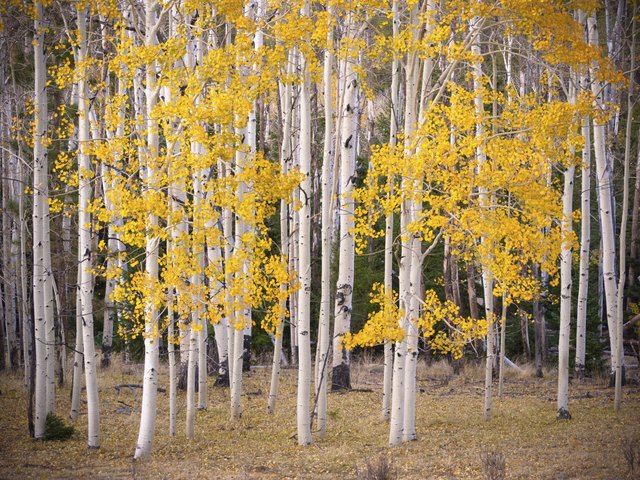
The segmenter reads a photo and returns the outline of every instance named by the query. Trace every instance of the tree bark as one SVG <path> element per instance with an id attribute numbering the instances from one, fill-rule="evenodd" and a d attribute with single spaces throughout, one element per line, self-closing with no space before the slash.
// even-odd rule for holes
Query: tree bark
<path id="1" fill-rule="evenodd" d="M 584 118 L 582 122 L 582 134 L 585 140 L 585 146 L 582 151 L 581 205 L 581 228 L 578 294 L 576 336 L 575 371 L 577 378 L 583 378 L 585 371 L 586 336 L 587 331 L 586 327 L 588 298 L 590 242 L 591 216 L 591 151 L 590 122 L 589 118 Z M 586 78 L 582 77 L 581 81 L 586 82 Z"/>
<path id="2" fill-rule="evenodd" d="M 610 343 L 612 373 L 617 367 L 617 360 L 615 356 L 617 337 L 617 292 L 615 258 L 615 225 L 614 206 L 612 201 L 613 193 L 609 171 L 611 159 L 607 157 L 606 146 L 606 125 L 594 117 L 593 126 L 594 154 L 595 154 L 597 187 L 600 194 L 599 213 L 603 246 L 602 252 L 603 258 L 603 265 L 604 285 L 606 304 L 606 312 Z M 604 108 L 604 102 L 602 98 L 602 83 L 596 79 L 595 66 L 592 66 L 592 78 L 591 87 L 598 108 Z M 587 20 L 587 27 L 590 44 L 598 46 L 598 34 L 596 17 L 593 13 Z"/>
<path id="3" fill-rule="evenodd" d="M 350 331 L 353 287 L 354 265 L 354 241 L 352 232 L 354 224 L 354 205 L 352 194 L 355 186 L 357 134 L 357 114 L 358 77 L 347 58 L 344 67 L 345 88 L 341 124 L 340 167 L 340 240 L 338 278 L 336 288 L 333 351 L 332 391 L 345 390 L 351 389 L 350 368 L 350 353 L 342 346 L 341 336 Z M 347 20 L 347 38 L 355 38 L 355 27 L 351 12 Z"/>

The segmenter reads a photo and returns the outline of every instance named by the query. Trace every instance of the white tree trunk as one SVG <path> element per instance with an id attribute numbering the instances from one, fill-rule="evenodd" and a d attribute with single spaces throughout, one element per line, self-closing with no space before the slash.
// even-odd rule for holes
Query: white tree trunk
<path id="1" fill-rule="evenodd" d="M 72 379 L 71 405 L 69 417 L 75 422 L 78 418 L 80 405 L 82 385 L 82 377 L 84 361 L 84 350 L 82 330 L 82 310 L 81 306 L 80 295 L 76 295 L 76 334 L 74 352 L 73 372 Z M 78 258 L 77 278 L 80 278 L 81 274 L 80 270 L 84 267 Z M 77 252 L 79 258 L 81 252 Z"/>
<path id="2" fill-rule="evenodd" d="M 216 381 L 216 385 L 229 385 L 229 375 L 228 368 L 229 360 L 228 341 L 229 325 L 227 317 L 225 315 L 218 323 L 214 324 L 214 331 L 216 346 L 218 354 L 218 369 Z M 209 265 L 214 267 L 217 272 L 223 272 L 222 258 L 220 246 L 216 245 L 208 245 L 207 249 Z M 209 280 L 210 294 L 211 301 L 219 296 L 223 289 L 223 284 L 219 281 L 210 276 Z M 211 221 L 206 228 L 210 229 L 215 228 Z"/>
<path id="3" fill-rule="evenodd" d="M 407 339 L 405 335 L 402 341 L 396 342 L 395 348 L 393 368 L 389 444 L 391 446 L 396 446 L 402 443 L 402 439 L 404 416 L 404 396 L 405 367 L 407 352 Z M 410 277 L 410 268 L 411 258 L 407 241 L 403 239 L 401 247 L 401 256 L 399 264 L 399 292 L 400 310 L 404 311 L 408 311 L 407 294 Z M 408 201 L 402 201 L 402 207 L 400 221 L 400 227 L 401 231 L 405 232 L 409 221 Z M 400 328 L 406 331 L 406 315 L 400 319 Z"/>
<path id="4" fill-rule="evenodd" d="M 340 231 L 338 275 L 335 298 L 334 333 L 333 337 L 332 390 L 351 389 L 350 376 L 350 358 L 349 353 L 342 344 L 341 336 L 350 331 L 352 303 L 354 268 L 354 240 L 352 232 L 354 224 L 354 203 L 352 195 L 355 184 L 357 135 L 357 111 L 358 79 L 349 59 L 346 59 L 344 68 L 345 88 L 342 110 L 340 156 Z M 350 15 L 347 21 L 347 29 L 351 39 L 354 35 L 354 22 Z"/>
<path id="5" fill-rule="evenodd" d="M 169 376 L 169 436 L 176 436 L 177 414 L 177 378 L 176 355 L 174 339 L 175 335 L 174 298 L 174 288 L 169 288 L 167 295 L 168 336 L 168 348 Z M 168 249 L 173 248 L 169 244 Z"/>
<path id="6" fill-rule="evenodd" d="M 325 127 L 322 173 L 322 192 L 321 247 L 322 256 L 321 265 L 321 293 L 318 338 L 318 351 L 316 369 L 317 387 L 317 430 L 321 439 L 325 437 L 327 429 L 327 379 L 330 342 L 330 324 L 331 262 L 331 237 L 333 194 L 333 181 L 332 174 L 334 157 L 333 142 L 334 131 L 333 106 L 333 82 L 332 78 L 333 70 L 333 29 L 329 28 L 327 35 L 327 44 L 324 55 L 323 88 Z M 331 24 L 332 7 L 328 7 L 328 12 Z"/>
<path id="7" fill-rule="evenodd" d="M 506 325 L 507 317 L 508 305 L 506 301 L 506 295 L 503 294 L 502 299 L 502 312 L 500 326 L 500 344 L 499 371 L 498 394 L 499 398 L 502 398 L 504 382 L 504 373 L 505 361 L 506 353 L 505 355 L 506 341 Z"/>
<path id="8" fill-rule="evenodd" d="M 591 160 L 591 150 L 590 121 L 588 117 L 582 120 L 582 134 L 584 138 L 585 145 L 582 151 L 581 205 L 581 228 L 578 295 L 577 311 L 575 370 L 577 377 L 583 377 L 585 369 L 586 334 L 589 271 L 591 212 L 591 186 L 590 182 L 591 172 L 590 166 Z"/>
<path id="9" fill-rule="evenodd" d="M 281 87 L 281 98 L 283 119 L 283 131 L 282 142 L 280 152 L 280 159 L 281 171 L 284 176 L 288 173 L 288 165 L 291 159 L 291 149 L 292 99 L 292 85 L 288 83 Z M 280 322 L 276 329 L 272 367 L 270 389 L 268 401 L 268 413 L 274 415 L 278 396 L 282 350 L 285 317 L 280 318 Z M 288 223 L 289 207 L 287 202 L 284 198 L 280 203 L 280 222 L 281 256 L 282 260 L 286 262 L 289 252 L 289 232 Z M 291 51 L 288 56 L 287 72 L 292 73 L 294 68 Z M 286 306 L 286 300 L 283 300 L 281 306 L 284 310 Z M 281 290 L 287 288 L 286 285 L 281 285 Z"/>
<path id="10" fill-rule="evenodd" d="M 159 358 L 159 344 L 162 339 L 157 336 L 158 324 L 157 311 L 150 300 L 145 307 L 145 350 L 143 392 L 139 433 L 134 458 L 138 459 L 150 455 L 155 430 Z M 145 188 L 150 189 L 155 184 L 156 174 L 153 164 L 159 153 L 159 145 L 158 126 L 151 113 L 154 109 L 157 102 L 156 79 L 156 64 L 152 62 L 146 66 L 145 84 L 147 143 L 147 160 L 145 181 Z M 148 219 L 145 252 L 146 256 L 145 267 L 146 274 L 151 281 L 158 281 L 158 261 L 159 237 L 153 236 L 151 231 L 158 227 L 158 216 L 150 215 Z M 157 3 L 153 0 L 145 0 L 145 46 L 150 47 L 157 43 L 155 32 Z"/>
<path id="11" fill-rule="evenodd" d="M 399 85 L 400 81 L 401 68 L 399 55 L 395 53 L 392 64 L 391 85 L 391 90 L 390 94 L 391 102 L 390 134 L 389 143 L 390 147 L 394 148 L 397 143 L 397 135 L 400 119 Z M 383 420 L 389 421 L 391 416 L 391 408 L 393 365 L 393 343 L 387 340 L 384 345 L 383 396 L 381 413 Z M 394 215 L 391 211 L 385 218 L 385 243 L 384 266 L 384 281 L 385 295 L 389 296 L 393 290 L 392 280 L 393 258 L 393 232 Z M 398 1 L 394 0 L 392 4 L 393 23 L 392 27 L 394 39 L 398 37 L 400 24 Z M 390 189 L 389 196 L 393 195 L 393 181 L 391 177 L 388 182 L 392 182 Z"/>
<path id="12" fill-rule="evenodd" d="M 99 414 L 99 406 L 96 365 L 96 357 L 93 329 L 93 292 L 92 253 L 91 216 L 88 210 L 91 194 L 91 162 L 87 152 L 90 140 L 89 123 L 88 88 L 83 74 L 78 81 L 78 143 L 79 209 L 78 228 L 79 232 L 78 243 L 80 262 L 78 285 L 78 293 L 80 300 L 84 354 L 85 382 L 87 395 L 88 425 L 88 448 L 99 448 L 100 444 Z M 78 9 L 77 18 L 79 36 L 78 55 L 78 62 L 81 66 L 87 57 L 87 40 L 86 21 L 87 11 Z"/>
<path id="13" fill-rule="evenodd" d="M 627 117 L 625 139 L 623 194 L 623 201 L 619 242 L 619 270 L 620 274 L 617 294 L 616 344 L 615 355 L 616 361 L 614 407 L 616 411 L 620 410 L 622 399 L 622 385 L 624 362 L 623 321 L 624 301 L 623 297 L 626 277 L 626 256 L 627 252 L 626 243 L 629 203 L 630 164 L 631 148 L 631 128 L 633 119 L 634 95 L 634 83 L 635 73 L 630 73 L 629 78 L 627 105 Z M 635 72 L 636 16 L 637 8 L 634 4 L 632 18 L 632 26 L 630 56 L 630 72 Z"/>
<path id="14" fill-rule="evenodd" d="M 303 57 L 301 62 L 302 72 L 302 79 L 300 105 L 300 172 L 303 178 L 299 188 L 299 201 L 301 205 L 299 216 L 299 266 L 298 279 L 300 286 L 298 293 L 298 359 L 297 418 L 298 445 L 311 445 L 310 398 L 311 372 L 310 319 L 311 279 L 311 180 L 311 112 L 310 89 L 311 78 L 308 70 L 307 59 Z M 309 15 L 309 5 L 306 1 L 303 10 L 303 15 Z"/>
<path id="15" fill-rule="evenodd" d="M 612 187 L 608 170 L 610 161 L 607 157 L 605 124 L 600 120 L 593 118 L 593 129 L 594 151 L 596 167 L 596 184 L 600 195 L 599 212 L 603 248 L 602 255 L 607 321 L 610 341 L 612 373 L 617 367 L 617 360 L 615 356 L 617 337 L 617 288 L 615 262 L 615 223 Z M 596 72 L 592 69 L 591 75 L 592 77 L 591 88 L 596 100 L 597 107 L 603 110 L 604 104 L 602 97 L 602 82 L 596 80 Z M 595 13 L 587 18 L 587 26 L 589 43 L 598 47 L 598 34 Z"/>
<path id="16" fill-rule="evenodd" d="M 45 309 L 47 281 L 46 258 L 45 248 L 49 245 L 45 240 L 45 222 L 48 222 L 48 167 L 47 154 L 44 141 L 47 134 L 47 114 L 46 65 L 44 55 L 44 46 L 43 7 L 41 2 L 35 2 L 34 39 L 35 92 L 34 103 L 35 113 L 33 187 L 33 300 L 35 331 L 36 375 L 35 382 L 35 425 L 34 435 L 36 439 L 44 438 L 45 423 L 46 417 L 50 410 L 47 401 L 48 377 L 48 363 L 54 360 L 47 346 L 47 323 Z"/>
<path id="17" fill-rule="evenodd" d="M 233 334 L 232 362 L 231 395 L 231 420 L 239 419 L 241 415 L 241 398 L 242 384 L 244 335 L 244 331 L 251 322 L 249 311 L 244 304 L 244 296 L 241 292 L 236 300 L 240 306 L 234 313 Z M 240 253 L 242 249 L 247 247 L 242 243 L 242 237 L 247 231 L 247 226 L 243 219 L 235 214 L 235 248 L 236 252 Z M 241 173 L 245 160 L 245 154 L 239 151 L 236 154 L 236 171 Z M 241 181 L 238 186 L 237 196 L 241 202 L 244 199 L 247 186 Z M 243 271 L 236 274 L 239 277 L 248 272 L 248 262 L 245 258 L 243 265 Z M 246 130 L 243 132 L 246 137 Z"/>
<path id="18" fill-rule="evenodd" d="M 189 330 L 189 342 L 187 374 L 187 380 L 186 417 L 186 430 L 185 428 L 186 437 L 190 439 L 194 438 L 195 434 L 195 414 L 196 410 L 195 405 L 195 386 L 196 382 L 195 373 L 195 368 L 198 351 L 198 333 L 194 328 L 194 322 L 197 322 L 197 313 L 192 313 L 192 321 Z"/>
<path id="19" fill-rule="evenodd" d="M 560 320 L 558 354 L 558 378 L 557 419 L 571 419 L 568 406 L 569 402 L 568 384 L 569 380 L 569 353 L 572 285 L 572 251 L 570 242 L 568 238 L 563 242 L 560 259 L 561 263 L 560 294 Z M 573 196 L 574 166 L 569 166 L 564 173 L 563 208 L 562 228 L 563 236 L 570 237 L 572 229 L 572 210 Z"/>

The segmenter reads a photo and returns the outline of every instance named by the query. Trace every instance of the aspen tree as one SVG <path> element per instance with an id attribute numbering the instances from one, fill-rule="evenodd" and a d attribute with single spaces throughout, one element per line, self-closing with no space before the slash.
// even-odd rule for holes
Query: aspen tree
<path id="1" fill-rule="evenodd" d="M 79 214 L 78 225 L 79 235 L 78 243 L 80 266 L 79 264 L 78 292 L 82 326 L 83 350 L 88 413 L 88 448 L 99 448 L 100 444 L 99 421 L 100 416 L 97 383 L 96 360 L 93 327 L 93 291 L 92 260 L 91 217 L 88 210 L 91 194 L 91 163 L 88 153 L 90 145 L 88 91 L 85 70 L 78 80 L 78 142 Z M 78 34 L 77 63 L 81 66 L 86 60 L 88 55 L 87 48 L 87 28 L 86 23 L 88 10 L 79 8 L 77 12 Z M 75 335 L 80 335 L 79 330 Z"/>
<path id="2" fill-rule="evenodd" d="M 282 173 L 286 175 L 288 171 L 292 153 L 291 136 L 293 113 L 293 86 L 289 77 L 285 81 L 280 82 L 281 111 L 283 116 L 282 127 L 282 139 L 280 147 L 280 168 Z M 283 313 L 275 333 L 274 350 L 272 364 L 272 371 L 267 409 L 270 414 L 274 414 L 278 395 L 285 319 L 286 300 L 284 297 L 281 304 Z M 288 263 L 287 258 L 290 250 L 289 239 L 289 206 L 286 199 L 281 199 L 279 217 L 280 222 L 281 260 Z M 287 77 L 291 76 L 295 67 L 293 60 L 293 53 L 290 49 L 287 55 L 285 70 Z M 285 285 L 280 286 L 282 292 L 286 289 Z"/>
<path id="3" fill-rule="evenodd" d="M 630 259 L 628 271 L 628 281 L 627 279 L 629 289 L 637 283 L 637 267 L 639 259 L 639 237 L 640 231 L 639 227 L 640 205 L 640 149 L 638 147 L 635 170 L 635 180 L 633 201 L 631 211 L 631 225 L 629 253 Z M 638 138 L 640 138 L 640 128 L 638 134 Z"/>
<path id="4" fill-rule="evenodd" d="M 558 384 L 557 407 L 557 420 L 571 419 L 568 406 L 569 402 L 568 384 L 569 380 L 569 351 L 572 289 L 572 250 L 569 238 L 572 230 L 573 196 L 573 186 L 575 165 L 568 165 L 564 173 L 564 188 L 562 197 L 563 211 L 562 222 L 563 238 L 563 242 L 560 257 L 561 266 L 560 277 L 560 319 L 558 353 Z M 576 99 L 575 86 L 572 82 L 569 86 L 569 101 L 575 105 Z"/>
<path id="5" fill-rule="evenodd" d="M 330 3 L 327 8 L 328 24 L 326 43 L 324 54 L 323 77 L 323 93 L 325 126 L 323 152 L 322 175 L 321 252 L 322 256 L 321 265 L 321 292 L 318 337 L 318 352 L 316 368 L 318 402 L 317 400 L 318 434 L 322 438 L 326 435 L 327 425 L 327 388 L 328 362 L 330 343 L 330 331 L 331 245 L 331 236 L 333 201 L 333 181 L 332 174 L 334 159 L 334 143 L 333 76 L 333 66 L 334 60 L 332 51 L 333 47 L 333 8 Z"/>
<path id="6" fill-rule="evenodd" d="M 492 388 L 493 366 L 495 354 L 495 334 L 494 323 L 495 319 L 494 306 L 494 279 L 490 267 L 482 264 L 482 273 L 485 313 L 488 324 L 486 343 L 484 414 L 485 420 L 490 420 L 491 416 Z M 486 153 L 482 144 L 485 133 L 482 89 L 482 79 L 484 75 L 480 61 L 481 51 L 479 39 L 483 19 L 477 16 L 470 20 L 470 29 L 472 37 L 471 52 L 476 58 L 472 66 L 474 91 L 476 92 L 474 102 L 476 118 L 476 137 L 480 140 L 476 150 L 476 159 L 478 172 L 482 169 L 486 159 Z M 481 208 L 490 208 L 487 188 L 479 187 L 479 199 Z M 483 237 L 480 243 L 485 244 L 489 241 Z"/>
<path id="7" fill-rule="evenodd" d="M 581 227 L 579 271 L 578 301 L 577 305 L 575 371 L 576 375 L 580 378 L 584 377 L 585 364 L 587 321 L 587 308 L 589 273 L 591 215 L 591 153 L 590 120 L 586 115 L 582 120 L 581 130 L 584 141 L 582 152 L 581 187 Z M 586 75 L 581 75 L 580 84 L 582 89 L 586 88 Z"/>
<path id="8" fill-rule="evenodd" d="M 411 281 L 417 278 L 411 276 L 411 270 L 412 261 L 419 259 L 419 251 L 414 257 L 412 253 L 414 234 L 407 234 L 413 213 L 411 199 L 403 195 L 400 213 L 401 249 L 401 257 L 399 263 L 399 289 L 400 311 L 406 312 L 401 320 L 400 326 L 412 339 L 412 347 L 417 348 L 417 334 L 414 314 L 413 319 L 414 324 L 410 325 L 411 294 L 416 293 L 417 286 L 411 290 Z M 406 372 L 408 365 L 416 365 L 413 361 L 407 362 L 407 356 L 413 353 L 417 354 L 417 349 L 413 352 L 409 351 L 410 346 L 406 336 L 395 349 L 393 375 L 389 445 L 394 447 L 409 438 L 404 437 L 405 426 L 404 422 L 411 416 L 413 412 L 405 413 L 407 388 L 405 382 L 410 379 L 415 390 L 414 371 Z M 405 154 L 410 155 L 410 149 L 413 133 L 416 127 L 417 119 L 417 111 L 418 85 L 420 77 L 420 61 L 417 53 L 414 49 L 407 56 L 405 67 L 405 86 L 406 90 L 404 118 Z M 418 23 L 418 4 L 411 9 L 411 23 L 410 27 L 413 40 L 417 40 L 419 30 Z M 417 185 L 407 175 L 403 175 L 401 182 L 401 191 L 406 192 Z M 415 397 L 407 402 L 416 402 Z M 416 266 L 415 272 L 422 266 Z"/>
<path id="9" fill-rule="evenodd" d="M 351 389 L 349 353 L 341 343 L 340 336 L 350 330 L 352 303 L 354 268 L 354 243 L 352 231 L 353 227 L 354 204 L 352 196 L 352 192 L 355 185 L 357 145 L 357 121 L 358 109 L 357 100 L 359 80 L 352 64 L 353 58 L 348 52 L 343 61 L 343 71 L 345 88 L 341 114 L 340 151 L 340 201 L 339 205 L 340 231 L 338 275 L 335 297 L 335 304 L 332 373 L 332 391 Z M 358 33 L 353 12 L 349 10 L 346 14 L 346 39 L 353 41 Z"/>
<path id="10" fill-rule="evenodd" d="M 399 85 L 401 71 L 399 54 L 395 50 L 392 64 L 391 87 L 390 96 L 391 100 L 390 135 L 389 144 L 391 148 L 395 148 L 397 141 L 397 134 L 400 121 Z M 387 340 L 384 345 L 384 365 L 383 388 L 382 416 L 383 420 L 390 420 L 392 393 L 393 356 L 393 345 L 391 341 Z M 393 288 L 392 276 L 393 264 L 393 251 L 394 215 L 392 210 L 385 218 L 385 245 L 384 268 L 384 279 L 385 295 L 391 295 Z M 393 38 L 398 39 L 400 24 L 398 0 L 393 0 L 392 5 L 392 23 Z M 391 178 L 389 197 L 393 196 L 393 178 Z"/>
<path id="11" fill-rule="evenodd" d="M 139 432 L 134 459 L 139 459 L 150 454 L 155 429 L 158 373 L 159 363 L 159 344 L 157 311 L 152 301 L 148 300 L 145 306 L 145 346 L 144 377 L 141 415 Z M 156 62 L 148 59 L 145 70 L 146 152 L 144 185 L 148 192 L 156 181 L 156 165 L 159 152 L 159 142 L 158 127 L 152 113 L 157 102 L 156 75 Z M 158 219 L 156 215 L 149 215 L 145 237 L 145 271 L 148 281 L 152 283 L 158 281 L 158 258 L 159 238 L 156 231 L 158 224 Z M 167 11 L 164 6 L 157 18 L 158 5 L 155 0 L 145 0 L 144 8 L 145 18 L 145 29 L 144 44 L 149 50 L 157 44 L 157 32 L 161 22 Z"/>
<path id="12" fill-rule="evenodd" d="M 611 363 L 612 373 L 615 373 L 617 366 L 617 360 L 615 356 L 617 337 L 617 292 L 615 262 L 615 221 L 612 200 L 612 187 L 608 171 L 610 160 L 607 156 L 606 147 L 606 126 L 603 120 L 593 117 L 593 132 L 594 152 L 596 167 L 596 183 L 599 193 L 599 214 L 603 247 L 602 251 L 607 322 L 609 334 L 611 351 Z M 599 79 L 594 65 L 591 65 L 591 88 L 597 108 L 604 109 L 604 100 L 601 95 L 605 84 Z M 586 24 L 589 44 L 598 47 L 598 34 L 595 13 L 588 16 Z"/>
<path id="13" fill-rule="evenodd" d="M 616 335 L 615 356 L 616 360 L 614 409 L 619 412 L 622 402 L 622 383 L 624 372 L 624 333 L 623 328 L 624 318 L 623 314 L 624 308 L 624 294 L 626 275 L 626 258 L 627 250 L 626 246 L 629 203 L 631 140 L 635 86 L 635 74 L 631 73 L 629 79 L 627 102 L 627 113 L 625 139 L 623 190 L 623 200 L 619 241 L 619 279 L 617 288 L 616 309 L 617 316 L 616 321 Z M 634 5 L 632 12 L 632 25 L 630 55 L 630 71 L 635 73 L 636 20 L 636 6 Z"/>
<path id="14" fill-rule="evenodd" d="M 321 276 L 320 309 L 320 317 L 318 329 L 318 352 L 316 366 L 316 386 L 318 398 L 317 414 L 318 418 L 318 433 L 321 439 L 327 434 L 327 382 L 330 341 L 331 277 L 331 242 L 333 202 L 334 193 L 333 188 L 334 145 L 333 74 L 333 6 L 327 5 L 328 25 L 326 43 L 324 51 L 324 61 L 322 82 L 324 103 L 324 142 L 322 160 L 322 212 L 321 231 L 322 253 Z"/>
<path id="15" fill-rule="evenodd" d="M 311 274 L 311 183 L 310 179 L 311 161 L 311 146 L 312 134 L 311 130 L 310 79 L 308 54 L 302 53 L 301 58 L 302 82 L 300 90 L 300 172 L 303 177 L 299 188 L 300 216 L 299 229 L 299 260 L 300 264 L 298 276 L 300 287 L 298 294 L 298 379 L 297 402 L 297 428 L 299 445 L 307 445 L 312 442 L 311 431 L 310 405 L 311 363 L 310 328 Z M 306 17 L 310 16 L 309 1 L 305 0 L 301 14 Z"/>
<path id="16" fill-rule="evenodd" d="M 33 189 L 33 302 L 35 324 L 35 355 L 36 361 L 35 384 L 35 423 L 34 438 L 39 439 L 44 437 L 45 420 L 48 413 L 53 411 L 50 399 L 52 395 L 50 391 L 55 384 L 50 377 L 53 373 L 53 347 L 49 342 L 52 336 L 47 333 L 52 329 L 50 284 L 47 279 L 50 274 L 50 256 L 47 251 L 49 243 L 46 237 L 49 231 L 46 225 L 49 219 L 48 194 L 47 129 L 47 115 L 46 65 L 44 55 L 44 8 L 42 3 L 36 0 L 34 4 L 34 37 L 33 41 L 34 53 L 35 82 L 34 105 L 35 111 Z"/>

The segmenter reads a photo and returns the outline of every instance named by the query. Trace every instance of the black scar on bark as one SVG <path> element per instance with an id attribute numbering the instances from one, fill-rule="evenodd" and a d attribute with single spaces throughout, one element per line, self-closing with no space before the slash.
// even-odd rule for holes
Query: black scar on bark
<path id="1" fill-rule="evenodd" d="M 243 367 L 242 369 L 244 373 L 250 371 L 251 353 L 251 335 L 245 335 L 243 339 Z"/>
<path id="2" fill-rule="evenodd" d="M 571 420 L 571 416 L 570 412 L 566 409 L 562 407 L 558 410 L 557 415 L 557 420 Z"/>
<path id="3" fill-rule="evenodd" d="M 333 368 L 332 375 L 332 382 L 331 389 L 333 392 L 340 391 L 350 390 L 352 389 L 350 381 L 350 370 L 349 366 L 345 363 L 341 363 L 341 364 Z"/>

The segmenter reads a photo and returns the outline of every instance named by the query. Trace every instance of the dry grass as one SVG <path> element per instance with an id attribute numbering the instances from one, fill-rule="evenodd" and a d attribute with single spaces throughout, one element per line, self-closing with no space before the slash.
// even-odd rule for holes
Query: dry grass
<path id="1" fill-rule="evenodd" d="M 536 378 L 525 372 L 510 371 L 506 377 L 504 397 L 495 400 L 493 421 L 486 423 L 482 420 L 483 385 L 482 369 L 468 366 L 456 377 L 446 363 L 437 363 L 428 369 L 422 365 L 418 371 L 417 428 L 420 440 L 390 450 L 387 446 L 388 427 L 380 418 L 382 373 L 379 365 L 370 360 L 356 364 L 353 374 L 355 392 L 329 395 L 329 432 L 310 447 L 297 447 L 295 437 L 296 370 L 285 370 L 282 375 L 282 392 L 276 415 L 266 415 L 269 369 L 257 369 L 245 376 L 242 420 L 229 422 L 229 395 L 226 389 L 209 387 L 209 410 L 197 412 L 195 441 L 184 437 L 185 397 L 179 394 L 179 434 L 175 439 L 168 436 L 168 395 L 160 393 L 154 453 L 151 459 L 135 463 L 131 461 L 137 436 L 141 396 L 140 389 L 115 391 L 114 386 L 123 383 L 141 383 L 142 367 L 116 363 L 110 372 L 100 371 L 102 447 L 96 451 L 86 449 L 86 406 L 77 424 L 77 433 L 68 442 L 36 442 L 27 437 L 26 400 L 19 376 L 0 376 L 0 478 L 236 478 L 240 479 L 281 478 L 354 478 L 380 466 L 379 459 L 385 458 L 384 470 L 401 479 L 476 479 L 485 477 L 481 452 L 503 452 L 507 479 L 599 479 L 632 478 L 622 446 L 626 438 L 639 438 L 640 394 L 637 387 L 626 388 L 623 409 L 617 416 L 613 411 L 613 391 L 606 386 L 606 380 L 587 380 L 571 385 L 571 412 L 574 420 L 559 423 L 555 419 L 555 377 Z M 58 393 L 58 412 L 65 416 L 70 404 L 68 387 Z M 167 371 L 163 371 L 161 387 L 167 388 Z"/>

